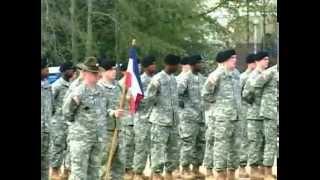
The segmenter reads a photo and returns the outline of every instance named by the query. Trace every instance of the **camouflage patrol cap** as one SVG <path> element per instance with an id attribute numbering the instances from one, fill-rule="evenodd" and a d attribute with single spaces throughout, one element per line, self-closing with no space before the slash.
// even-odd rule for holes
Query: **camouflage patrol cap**
<path id="1" fill-rule="evenodd" d="M 94 57 L 87 57 L 83 63 L 82 66 L 82 70 L 90 72 L 100 72 L 101 70 L 101 68 L 99 68 L 99 65 L 96 58 Z"/>

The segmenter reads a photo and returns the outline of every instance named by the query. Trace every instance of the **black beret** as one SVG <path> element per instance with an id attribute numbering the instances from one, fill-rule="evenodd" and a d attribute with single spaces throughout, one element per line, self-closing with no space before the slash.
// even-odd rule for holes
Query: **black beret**
<path id="1" fill-rule="evenodd" d="M 147 56 L 144 58 L 143 58 L 141 63 L 142 67 L 146 67 L 145 68 L 153 64 L 154 64 L 154 63 L 156 59 L 154 56 L 150 55 L 148 56 Z"/>
<path id="2" fill-rule="evenodd" d="M 265 51 L 261 51 L 257 53 L 256 56 L 256 61 L 259 61 L 268 56 L 269 56 L 268 52 Z"/>
<path id="3" fill-rule="evenodd" d="M 184 65 L 189 64 L 189 61 L 190 57 L 183 57 L 180 62 L 180 64 Z"/>
<path id="4" fill-rule="evenodd" d="M 194 55 L 190 57 L 189 63 L 190 65 L 194 65 L 201 62 L 202 58 L 200 55 Z"/>
<path id="5" fill-rule="evenodd" d="M 111 69 L 116 66 L 116 62 L 112 60 L 102 59 L 100 59 L 99 62 L 99 66 L 103 68 L 105 71 L 106 69 L 106 71 Z"/>
<path id="6" fill-rule="evenodd" d="M 256 58 L 256 54 L 252 53 L 248 54 L 248 56 L 246 58 L 246 63 L 249 64 L 255 62 Z"/>
<path id="7" fill-rule="evenodd" d="M 48 61 L 46 57 L 42 57 L 41 60 L 41 69 L 46 68 L 48 65 Z"/>
<path id="8" fill-rule="evenodd" d="M 175 65 L 179 64 L 180 60 L 180 57 L 172 54 L 168 54 L 165 58 L 164 60 L 165 64 L 170 65 Z"/>
<path id="9" fill-rule="evenodd" d="M 119 67 L 120 71 L 126 71 L 127 69 L 128 63 L 126 62 L 124 63 L 119 64 Z"/>
<path id="10" fill-rule="evenodd" d="M 75 68 L 72 62 L 69 61 L 61 64 L 59 69 L 61 73 L 62 72 L 66 72 L 64 71 L 71 69 L 75 69 Z"/>
<path id="11" fill-rule="evenodd" d="M 221 63 L 227 60 L 232 56 L 236 54 L 236 53 L 234 49 L 227 49 L 229 50 L 222 51 L 218 53 L 216 57 L 216 61 L 219 63 Z"/>

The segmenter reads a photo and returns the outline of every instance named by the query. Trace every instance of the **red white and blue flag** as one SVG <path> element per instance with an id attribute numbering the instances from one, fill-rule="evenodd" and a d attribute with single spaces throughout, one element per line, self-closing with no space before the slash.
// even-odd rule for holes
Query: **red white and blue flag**
<path id="1" fill-rule="evenodd" d="M 135 47 L 131 47 L 129 50 L 129 60 L 127 68 L 127 72 L 125 82 L 125 84 L 128 89 L 130 89 L 130 95 L 132 95 L 132 98 L 130 102 L 130 108 L 129 106 L 130 112 L 135 113 L 140 103 L 144 96 L 144 94 L 140 77 L 139 70 L 138 62 L 137 51 Z"/>

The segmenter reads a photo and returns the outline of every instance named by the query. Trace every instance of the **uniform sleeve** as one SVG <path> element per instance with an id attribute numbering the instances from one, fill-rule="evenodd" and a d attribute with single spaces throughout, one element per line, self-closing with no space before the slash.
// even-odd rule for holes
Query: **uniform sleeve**
<path id="1" fill-rule="evenodd" d="M 255 87 L 253 85 L 253 80 L 254 82 L 253 78 L 249 77 L 244 86 L 242 93 L 242 97 L 247 103 L 252 104 L 254 99 L 254 93 Z"/>
<path id="2" fill-rule="evenodd" d="M 263 72 L 254 79 L 252 83 L 254 87 L 261 88 L 271 79 L 273 75 L 273 71 L 271 71 L 267 70 Z"/>
<path id="3" fill-rule="evenodd" d="M 144 99 L 145 102 L 147 106 L 151 106 L 152 104 L 156 103 L 157 98 L 157 94 L 159 90 L 160 84 L 159 80 L 156 78 L 152 78 L 152 79 L 148 86 L 145 95 L 146 93 L 146 95 Z"/>
<path id="4" fill-rule="evenodd" d="M 212 73 L 214 74 L 210 74 L 208 78 L 206 80 L 204 84 L 201 92 L 201 96 L 205 102 L 211 102 L 213 98 L 214 92 L 218 83 L 219 79 L 219 77 L 220 75 L 216 73 Z"/>
<path id="5" fill-rule="evenodd" d="M 80 99 L 80 94 L 79 94 L 75 92 L 70 92 L 70 93 L 64 100 L 62 107 L 62 112 L 65 117 L 68 121 L 73 121 L 73 117 L 76 110 L 79 106 L 74 99 L 75 97 L 76 99 L 76 97 Z"/>

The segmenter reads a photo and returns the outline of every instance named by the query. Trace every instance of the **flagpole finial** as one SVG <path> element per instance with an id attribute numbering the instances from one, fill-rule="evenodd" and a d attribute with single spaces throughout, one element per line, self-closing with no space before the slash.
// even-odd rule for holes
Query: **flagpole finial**
<path id="1" fill-rule="evenodd" d="M 132 46 L 135 46 L 136 44 L 136 39 L 132 39 Z"/>

